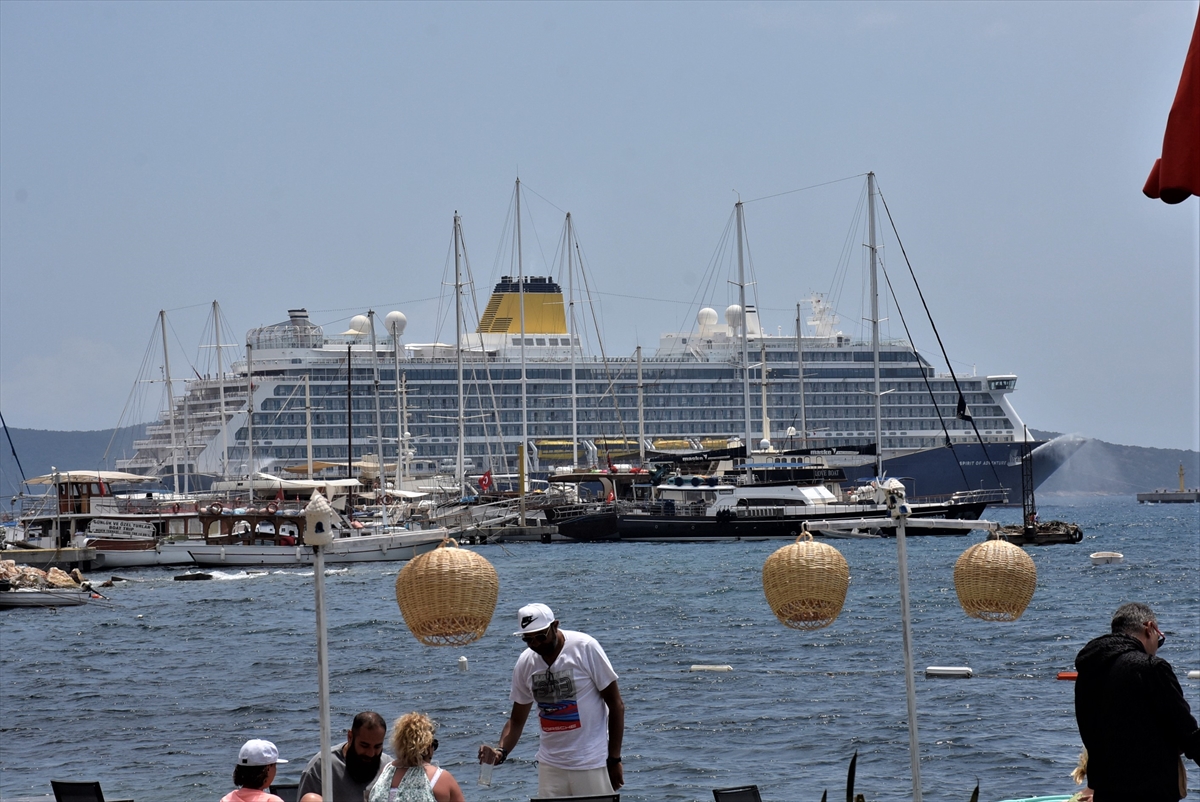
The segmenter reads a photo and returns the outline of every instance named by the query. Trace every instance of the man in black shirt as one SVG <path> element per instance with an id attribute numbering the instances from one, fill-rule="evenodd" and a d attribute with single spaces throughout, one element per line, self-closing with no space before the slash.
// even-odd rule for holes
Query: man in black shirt
<path id="1" fill-rule="evenodd" d="M 1118 607 L 1111 621 L 1111 634 L 1092 639 L 1076 656 L 1078 675 L 1075 691 L 1075 711 L 1080 734 L 1088 753 L 1087 780 L 1097 802 L 1177 802 L 1183 796 L 1180 753 L 1195 761 L 1200 760 L 1200 731 L 1169 662 L 1155 656 L 1165 640 L 1153 611 L 1145 604 L 1134 602 Z"/>

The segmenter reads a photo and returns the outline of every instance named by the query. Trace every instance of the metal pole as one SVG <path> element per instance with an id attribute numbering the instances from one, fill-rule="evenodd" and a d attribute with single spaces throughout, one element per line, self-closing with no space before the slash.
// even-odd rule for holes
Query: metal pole
<path id="1" fill-rule="evenodd" d="M 313 478 L 312 423 L 312 413 L 310 383 L 311 374 L 305 374 L 305 401 L 306 423 L 306 446 L 307 468 L 307 477 L 310 482 Z"/>
<path id="2" fill-rule="evenodd" d="M 638 434 L 640 467 L 644 468 L 646 463 L 645 445 L 646 441 L 644 414 L 644 391 L 642 357 L 642 348 L 639 344 L 636 349 L 637 363 L 637 391 L 638 413 Z"/>
<path id="3" fill-rule="evenodd" d="M 914 661 L 912 647 L 906 552 L 906 515 L 900 515 L 897 519 L 897 542 L 899 581 L 902 618 L 902 628 L 910 751 L 910 759 L 913 788 L 913 802 L 922 802 L 921 790 L 919 760 L 919 748 L 914 671 Z"/>
<path id="4" fill-rule="evenodd" d="M 741 322 L 742 328 L 741 345 L 743 376 L 744 431 L 745 441 L 745 457 L 749 462 L 753 453 L 751 429 L 750 393 L 750 368 L 748 358 L 748 335 L 743 254 L 743 234 L 744 220 L 742 203 L 739 199 L 736 205 L 736 216 L 739 301 L 741 308 Z"/>
<path id="5" fill-rule="evenodd" d="M 377 496 L 376 500 L 379 504 L 381 511 L 381 526 L 386 529 L 389 525 L 387 505 L 384 499 L 386 495 L 386 473 L 384 469 L 381 396 L 380 391 L 380 373 L 375 332 L 375 317 L 373 309 L 368 311 L 368 317 L 370 328 L 371 357 L 373 370 L 375 414 L 375 421 L 378 463 L 377 479 L 378 483 Z"/>
<path id="6" fill-rule="evenodd" d="M 168 342 L 165 327 L 165 310 L 160 310 L 159 317 L 163 348 L 163 366 L 167 398 L 168 415 L 170 430 L 172 477 L 172 493 L 180 493 L 178 471 L 178 454 L 176 440 L 176 431 L 173 396 L 169 365 Z"/>
<path id="7" fill-rule="evenodd" d="M 882 477 L 883 446 L 883 434 L 881 404 L 879 311 L 878 306 L 877 254 L 875 223 L 875 175 L 871 171 L 868 175 L 868 190 L 869 194 L 868 213 L 869 222 L 868 243 L 870 254 L 870 277 L 874 400 L 874 408 L 876 443 L 876 477 Z"/>
<path id="8" fill-rule="evenodd" d="M 247 465 L 247 477 L 250 481 L 249 488 L 249 500 L 252 505 L 254 496 L 253 483 L 253 464 L 254 460 L 253 443 L 253 416 L 254 412 L 252 368 L 252 354 L 253 346 L 247 341 L 246 350 L 247 380 L 247 446 L 248 450 Z"/>
<path id="9" fill-rule="evenodd" d="M 804 391 L 804 364 L 802 342 L 802 326 L 801 305 L 797 303 L 796 332 L 799 399 L 801 446 L 802 450 L 808 447 L 807 437 L 806 405 Z"/>
<path id="10" fill-rule="evenodd" d="M 321 782 L 321 799 L 333 800 L 332 785 L 332 762 L 330 736 L 330 713 L 327 638 L 325 615 L 324 582 L 324 555 L 320 546 L 314 544 L 314 581 L 317 639 L 317 652 L 320 718 Z"/>

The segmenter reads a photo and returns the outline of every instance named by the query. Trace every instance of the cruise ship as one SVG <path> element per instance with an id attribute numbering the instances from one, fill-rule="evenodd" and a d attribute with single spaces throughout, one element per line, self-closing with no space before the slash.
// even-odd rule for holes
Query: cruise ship
<path id="1" fill-rule="evenodd" d="M 1032 447 L 1035 481 L 1042 482 L 1068 457 L 1072 449 L 1025 441 L 1025 426 L 1011 402 L 1019 378 L 1011 374 L 958 377 L 940 374 L 907 341 L 880 342 L 881 442 L 876 444 L 874 350 L 872 343 L 855 340 L 838 330 L 836 316 L 820 297 L 811 298 L 803 336 L 769 332 L 752 305 L 699 309 L 692 331 L 662 333 L 655 353 L 603 358 L 582 353 L 579 335 L 568 330 L 564 292 L 551 276 L 505 277 L 497 283 L 474 331 L 459 334 L 457 343 L 405 343 L 405 315 L 358 316 L 346 332 L 330 333 L 313 323 L 305 309 L 288 310 L 287 320 L 248 331 L 245 355 L 220 373 L 191 380 L 117 469 L 167 478 L 187 475 L 190 487 L 202 488 L 216 479 L 259 472 L 292 476 L 312 465 L 326 476 L 382 472 L 408 481 L 466 464 L 468 474 L 516 474 L 521 452 L 533 477 L 572 465 L 605 469 L 655 454 L 744 446 L 748 434 L 753 448 L 820 455 L 854 481 L 876 475 L 875 446 L 879 445 L 884 475 L 901 479 L 914 497 L 1003 487 L 1014 501 L 1021 497 L 1021 451 Z M 407 422 L 402 435 L 398 423 L 403 409 Z"/>

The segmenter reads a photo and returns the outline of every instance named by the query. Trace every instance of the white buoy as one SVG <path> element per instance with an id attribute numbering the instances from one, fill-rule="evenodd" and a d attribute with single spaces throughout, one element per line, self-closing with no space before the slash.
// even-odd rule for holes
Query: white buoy
<path id="1" fill-rule="evenodd" d="M 1200 680 L 1200 670 L 1192 670 L 1187 673 L 1188 679 L 1195 679 Z"/>
<path id="2" fill-rule="evenodd" d="M 690 671 L 695 672 L 705 671 L 712 672 L 730 672 L 734 669 L 729 665 L 721 665 L 695 664 L 690 667 Z"/>
<path id="3" fill-rule="evenodd" d="M 1123 562 L 1123 554 L 1118 552 L 1106 551 L 1103 551 L 1090 554 L 1090 559 L 1093 565 L 1116 564 Z"/>
<path id="4" fill-rule="evenodd" d="M 970 667 L 960 666 L 928 666 L 925 673 L 926 678 L 969 678 L 973 677 L 973 672 Z"/>
<path id="5" fill-rule="evenodd" d="M 460 656 L 458 659 L 458 666 L 460 672 L 468 672 L 468 658 L 465 656 Z"/>

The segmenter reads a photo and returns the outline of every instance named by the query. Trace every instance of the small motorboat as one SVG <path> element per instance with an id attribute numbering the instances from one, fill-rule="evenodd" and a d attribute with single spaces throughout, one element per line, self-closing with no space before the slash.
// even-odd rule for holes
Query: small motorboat
<path id="1" fill-rule="evenodd" d="M 0 608 L 76 606 L 85 604 L 93 598 L 91 591 L 78 588 L 18 588 L 0 591 Z"/>
<path id="2" fill-rule="evenodd" d="M 1122 553 L 1109 551 L 1101 551 L 1090 554 L 1090 559 L 1093 565 L 1116 564 L 1123 562 L 1124 557 Z"/>

